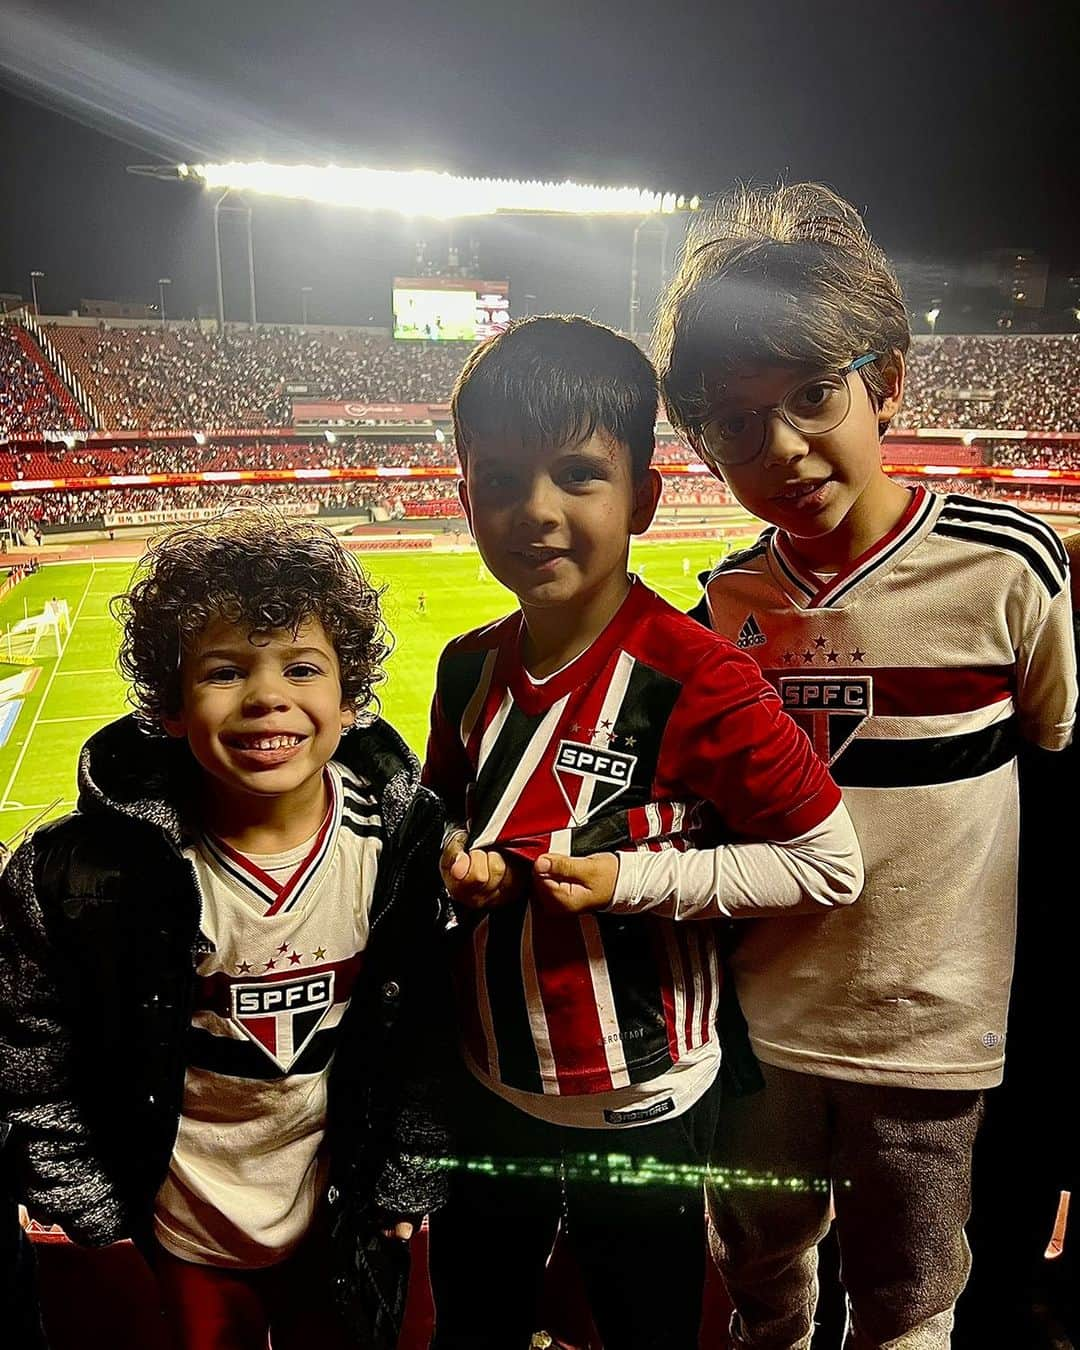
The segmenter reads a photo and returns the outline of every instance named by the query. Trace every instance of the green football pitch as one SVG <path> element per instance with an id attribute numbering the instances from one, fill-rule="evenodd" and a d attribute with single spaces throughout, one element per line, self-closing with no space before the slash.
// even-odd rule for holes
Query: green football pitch
<path id="1" fill-rule="evenodd" d="M 96 729 L 126 712 L 125 686 L 115 666 L 119 632 L 109 612 L 109 599 L 126 588 L 133 571 L 132 563 L 51 563 L 16 587 L 0 604 L 0 632 L 25 615 L 39 613 L 51 597 L 67 600 L 72 622 L 59 656 L 43 647 L 32 660 L 38 674 L 13 717 L 9 711 L 7 740 L 0 748 L 0 840 L 10 841 L 37 817 L 47 818 L 68 811 L 75 801 L 77 760 L 80 746 Z M 384 682 L 378 690 L 383 712 L 419 755 L 423 753 L 436 661 L 445 643 L 457 634 L 501 616 L 513 607 L 512 596 L 480 569 L 477 556 L 471 553 L 418 556 L 406 554 L 374 555 L 362 561 L 374 580 L 384 588 L 384 613 L 395 642 Z M 721 545 L 707 541 L 635 544 L 630 566 L 678 608 L 688 609 L 701 597 L 696 575 L 718 558 Z M 0 655 L 0 680 L 26 668 L 3 665 Z M 421 591 L 426 599 L 426 613 L 417 612 Z"/>

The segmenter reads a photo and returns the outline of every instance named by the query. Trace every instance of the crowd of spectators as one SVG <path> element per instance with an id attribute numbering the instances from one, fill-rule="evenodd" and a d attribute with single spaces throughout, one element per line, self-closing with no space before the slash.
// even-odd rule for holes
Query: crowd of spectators
<path id="1" fill-rule="evenodd" d="M 17 564 L 12 567 L 5 569 L 4 574 L 8 582 L 13 586 L 39 571 L 40 567 L 39 559 L 32 557 L 26 562 Z"/>
<path id="2" fill-rule="evenodd" d="M 111 427 L 163 429 L 185 427 L 212 429 L 290 424 L 292 397 L 285 386 L 302 383 L 316 396 L 330 400 L 446 402 L 469 344 L 455 343 L 407 343 L 355 333 L 315 334 L 297 328 L 229 331 L 224 337 L 193 327 L 100 330 L 56 326 L 52 336 L 85 381 Z M 906 399 L 897 426 L 1080 431 L 1080 411 L 1074 394 L 1080 382 L 1080 336 L 948 336 L 920 338 L 910 352 Z M 669 444 L 661 448 L 661 459 L 677 460 L 686 452 Z"/>
<path id="3" fill-rule="evenodd" d="M 303 503 L 327 513 L 369 515 L 376 519 L 393 521 L 430 513 L 433 519 L 455 519 L 463 515 L 457 498 L 444 480 L 383 484 L 341 482 L 323 485 L 264 484 L 260 485 L 202 484 L 194 486 L 93 489 L 82 491 L 23 494 L 0 501 L 0 532 L 40 543 L 40 530 L 59 525 L 99 528 L 104 517 L 139 512 L 176 514 L 189 509 L 222 509 L 241 500 L 255 499 L 285 507 Z M 933 490 L 1015 502 L 1029 509 L 1055 511 L 1076 508 L 1080 513 L 1080 495 L 1036 484 L 993 484 L 972 479 L 933 479 Z M 665 478 L 662 505 L 684 511 L 695 506 L 712 507 L 732 501 L 721 484 L 670 476 Z M 926 481 L 918 478 L 898 478 L 910 487 Z"/>
<path id="4" fill-rule="evenodd" d="M 89 489 L 74 492 L 58 491 L 36 494 L 20 494 L 13 512 L 20 535 L 39 526 L 88 523 L 98 524 L 103 516 L 137 512 L 175 512 L 191 509 L 223 507 L 238 496 L 236 489 L 226 484 L 202 484 L 190 487 Z M 243 496 L 275 504 L 298 501 L 297 491 L 276 484 L 254 486 L 245 489 Z M 300 500 L 309 500 L 314 494 L 305 490 Z"/>
<path id="5" fill-rule="evenodd" d="M 191 327 L 124 329 L 53 326 L 51 336 L 90 390 L 111 429 L 207 431 L 207 444 L 155 442 L 113 447 L 54 442 L 17 449 L 3 442 L 64 426 L 63 390 L 49 378 L 18 330 L 0 324 L 0 481 L 133 474 L 362 467 L 414 469 L 457 466 L 450 441 L 391 441 L 369 437 L 259 438 L 258 428 L 291 423 L 291 385 L 306 385 L 309 396 L 334 401 L 446 403 L 468 344 L 395 343 L 356 332 L 318 333 L 294 329 L 233 330 L 223 337 Z M 905 403 L 896 427 L 1080 432 L 1080 337 L 942 336 L 918 339 L 910 355 Z M 450 517 L 458 512 L 453 484 L 444 479 L 258 485 L 207 484 L 190 487 L 24 494 L 0 502 L 0 514 L 26 531 L 63 522 L 94 522 L 111 513 L 220 507 L 241 493 L 279 502 L 304 500 L 340 512 L 375 512 L 393 519 L 428 510 Z M 975 444 L 972 455 L 998 466 L 1080 470 L 1080 443 L 1011 441 Z M 934 489 L 1005 498 L 1028 505 L 1057 507 L 1072 498 L 1043 484 L 1006 486 L 965 478 L 933 480 Z M 706 475 L 669 473 L 664 480 L 664 504 L 679 509 L 730 502 L 725 486 Z M 658 445 L 655 462 L 661 469 L 695 459 L 679 442 Z M 252 428 L 252 438 L 235 444 L 213 437 L 214 428 Z"/>
<path id="6" fill-rule="evenodd" d="M 231 329 L 223 337 L 194 325 L 134 328 L 85 327 L 56 324 L 47 331 L 93 399 L 107 429 L 249 429 L 291 425 L 292 385 L 307 389 L 303 396 L 335 401 L 446 403 L 469 345 L 464 343 L 396 342 L 355 331 L 319 332 L 297 328 Z M 1080 431 L 1080 336 L 967 336 L 919 337 L 910 351 L 905 404 L 896 422 L 897 427 Z M 61 428 L 67 424 L 56 395 L 33 362 L 27 360 L 12 330 L 0 334 L 0 436 Z M 670 442 L 660 447 L 657 462 L 680 462 L 686 451 Z"/>
<path id="7" fill-rule="evenodd" d="M 662 441 L 657 443 L 653 458 L 654 465 L 661 467 L 670 464 L 680 464 L 697 461 L 697 456 L 680 441 Z"/>
<path id="8" fill-rule="evenodd" d="M 233 503 L 255 499 L 270 504 L 295 506 L 300 502 L 328 511 L 353 514 L 376 512 L 383 518 L 404 518 L 406 502 L 446 501 L 450 514 L 461 514 L 453 488 L 445 482 L 434 481 L 397 484 L 338 483 L 322 485 L 269 483 L 238 486 L 226 483 L 166 487 L 115 488 L 21 494 L 8 500 L 0 512 L 0 528 L 25 536 L 44 526 L 89 524 L 96 525 L 102 518 L 120 514 L 159 512 L 174 513 L 194 509 L 220 510 Z"/>
<path id="9" fill-rule="evenodd" d="M 235 329 L 222 336 L 195 327 L 100 329 L 53 325 L 49 333 L 95 401 L 109 429 L 246 428 L 291 425 L 293 396 L 287 386 L 306 386 L 310 398 L 380 402 L 446 402 L 470 344 L 459 343 L 396 342 L 353 332 L 314 334 L 298 328 Z"/>
<path id="10" fill-rule="evenodd" d="M 0 480 L 58 477 L 85 477 L 111 474 L 192 473 L 245 470 L 350 467 L 426 469 L 436 467 L 457 469 L 458 463 L 451 441 L 394 442 L 369 438 L 340 436 L 329 442 L 322 436 L 308 440 L 265 440 L 236 443 L 212 441 L 204 445 L 161 441 L 128 447 L 102 448 L 80 445 L 70 449 L 58 442 L 32 449 L 27 447 L 0 449 Z M 664 447 L 653 461 L 660 467 L 685 463 L 692 458 L 687 450 Z"/>
<path id="11" fill-rule="evenodd" d="M 1044 484 L 1008 483 L 968 478 L 935 478 L 929 481 L 921 478 L 897 476 L 893 480 L 909 487 L 929 486 L 937 493 L 959 493 L 966 496 L 991 500 L 1012 502 L 1028 510 L 1054 512 L 1074 510 L 1080 514 L 1080 494 L 1067 488 L 1053 488 Z"/>
<path id="12" fill-rule="evenodd" d="M 683 475 L 664 475 L 663 482 L 662 505 L 690 504 L 729 505 L 733 500 L 725 484 L 711 475 Z"/>
<path id="13" fill-rule="evenodd" d="M 337 438 L 332 444 L 321 437 L 310 440 L 193 444 L 156 442 L 124 448 L 77 447 L 71 450 L 56 442 L 41 448 L 0 449 L 0 481 L 26 478 L 86 477 L 110 474 L 189 473 L 244 470 L 343 467 L 386 467 L 420 469 L 435 467 L 456 467 L 457 461 L 451 446 L 437 441 L 414 443 L 383 442 L 360 438 Z"/>
<path id="14" fill-rule="evenodd" d="M 912 428 L 973 428 L 1039 431 L 1080 431 L 1080 335 L 1054 336 L 948 336 L 918 338 L 910 352 L 904 403 L 894 425 Z"/>
<path id="15" fill-rule="evenodd" d="M 998 467 L 1048 468 L 1075 471 L 1080 470 L 1080 445 L 1066 442 L 1048 443 L 1041 444 L 1029 442 L 996 443 L 993 452 L 993 464 Z"/>
<path id="16" fill-rule="evenodd" d="M 44 369 L 28 353 L 20 337 L 20 331 L 6 323 L 0 325 L 0 442 L 16 436 L 40 434 L 42 430 L 67 428 L 73 425 L 70 401 L 63 401 L 56 385 L 50 381 Z"/>

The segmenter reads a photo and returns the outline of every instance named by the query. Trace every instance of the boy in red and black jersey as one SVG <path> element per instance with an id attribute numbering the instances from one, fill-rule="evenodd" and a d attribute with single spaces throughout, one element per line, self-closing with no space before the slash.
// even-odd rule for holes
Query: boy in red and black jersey
<path id="1" fill-rule="evenodd" d="M 450 820 L 442 871 L 461 918 L 458 978 L 461 1040 L 466 1068 L 460 1094 L 463 1164 L 454 1177 L 452 1204 L 431 1230 L 438 1347 L 524 1347 L 532 1328 L 543 1262 L 560 1224 L 580 1264 L 601 1335 L 619 1347 L 695 1347 L 704 1275 L 702 1173 L 716 1112 L 720 1046 L 715 1025 L 721 989 L 717 918 L 815 912 L 856 898 L 862 860 L 837 789 L 750 659 L 672 608 L 626 571 L 630 537 L 651 523 L 661 484 L 650 464 L 656 408 L 656 373 L 634 344 L 584 319 L 546 317 L 514 325 L 472 353 L 454 395 L 464 506 L 485 564 L 520 600 L 516 614 L 450 643 L 440 661 L 425 779 L 447 802 Z M 655 1163 L 667 1184 L 644 1187 Z"/>

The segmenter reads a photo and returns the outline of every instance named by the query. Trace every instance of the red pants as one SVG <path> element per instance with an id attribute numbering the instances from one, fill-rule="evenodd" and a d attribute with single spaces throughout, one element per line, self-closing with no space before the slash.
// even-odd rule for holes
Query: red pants
<path id="1" fill-rule="evenodd" d="M 159 1247 L 155 1264 L 164 1316 L 177 1350 L 266 1350 L 269 1336 L 273 1350 L 307 1350 L 316 1345 L 322 1350 L 357 1350 L 336 1316 L 325 1240 L 309 1237 L 289 1259 L 270 1267 L 256 1270 L 225 1269 L 182 1261 Z"/>

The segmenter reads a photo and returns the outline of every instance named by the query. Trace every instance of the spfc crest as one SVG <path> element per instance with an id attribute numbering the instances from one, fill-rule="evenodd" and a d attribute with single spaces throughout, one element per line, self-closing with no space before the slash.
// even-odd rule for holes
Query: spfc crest
<path id="1" fill-rule="evenodd" d="M 582 826 L 630 786 L 638 756 L 596 745 L 567 740 L 560 740 L 554 762 L 553 772 L 574 824 Z"/>
<path id="2" fill-rule="evenodd" d="M 785 709 L 808 734 L 815 751 L 827 766 L 832 766 L 840 757 L 867 718 L 873 716 L 873 681 L 870 675 L 844 675 L 828 676 L 824 672 L 813 675 L 782 675 L 779 680 L 779 692 Z"/>
<path id="3" fill-rule="evenodd" d="M 266 981 L 232 984 L 231 989 L 231 1018 L 260 1049 L 286 1074 L 310 1042 L 333 1004 L 335 972 L 327 971 L 287 981 Z"/>

